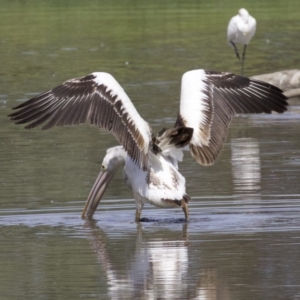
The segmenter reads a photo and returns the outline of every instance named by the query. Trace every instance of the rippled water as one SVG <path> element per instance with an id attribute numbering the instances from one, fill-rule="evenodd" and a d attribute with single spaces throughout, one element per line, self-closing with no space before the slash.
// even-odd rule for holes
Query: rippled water
<path id="1" fill-rule="evenodd" d="M 142 214 L 148 221 L 137 225 L 134 221 L 135 207 L 131 192 L 123 185 L 121 171 L 116 177 L 101 203 L 93 221 L 87 222 L 80 218 L 85 200 L 97 175 L 106 148 L 116 145 L 116 141 L 108 134 L 87 126 L 59 128 L 48 131 L 26 130 L 11 123 L 7 117 L 13 106 L 72 77 L 81 76 L 97 70 L 111 72 L 122 85 L 143 117 L 158 131 L 164 126 L 172 126 L 178 110 L 180 82 L 181 75 L 189 69 L 202 68 L 239 73 L 240 67 L 231 48 L 226 43 L 226 27 L 230 17 L 237 13 L 241 3 L 236 1 L 228 1 L 205 3 L 201 1 L 153 1 L 149 2 L 123 1 L 106 2 L 102 1 L 32 1 L 25 2 L 3 1 L 0 14 L 0 76 L 2 83 L 0 87 L 0 164 L 0 299 L 199 299 L 300 299 L 300 198 L 300 101 L 293 101 L 287 113 L 280 115 L 237 116 L 233 121 L 225 147 L 218 162 L 210 168 L 198 165 L 188 154 L 180 168 L 187 180 L 187 190 L 192 199 L 190 206 L 190 223 L 184 224 L 182 209 L 167 210 L 146 206 Z M 256 18 L 258 23 L 257 33 L 249 46 L 245 68 L 246 76 L 299 67 L 299 4 L 296 0 L 267 3 L 253 1 L 246 6 Z"/>

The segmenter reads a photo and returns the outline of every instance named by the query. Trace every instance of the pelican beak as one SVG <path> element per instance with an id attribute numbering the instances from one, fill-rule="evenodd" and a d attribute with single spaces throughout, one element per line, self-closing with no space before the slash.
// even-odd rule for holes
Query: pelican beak
<path id="1" fill-rule="evenodd" d="M 84 218 L 91 219 L 98 206 L 103 195 L 105 191 L 116 172 L 116 168 L 112 169 L 114 170 L 108 171 L 101 171 L 98 176 L 91 190 L 82 213 L 82 218 Z"/>

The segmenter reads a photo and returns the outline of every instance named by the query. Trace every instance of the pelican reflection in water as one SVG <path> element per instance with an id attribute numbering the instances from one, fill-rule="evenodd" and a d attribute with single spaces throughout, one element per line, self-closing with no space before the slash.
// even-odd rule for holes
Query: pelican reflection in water
<path id="1" fill-rule="evenodd" d="M 189 248 L 189 243 L 187 229 L 188 224 L 182 224 L 182 231 L 173 230 L 167 231 L 163 239 L 160 232 L 143 232 L 142 225 L 138 223 L 136 234 L 128 234 L 124 231 L 119 236 L 123 243 L 114 235 L 113 240 L 109 236 L 109 231 L 105 231 L 89 220 L 85 223 L 85 235 L 91 246 L 95 255 L 96 260 L 101 267 L 101 279 L 103 274 L 106 276 L 106 285 L 101 284 L 101 286 L 107 286 L 107 294 L 110 299 L 166 299 L 215 300 L 220 299 L 221 294 L 223 300 L 233 299 L 229 291 L 228 284 L 220 275 L 215 267 L 206 267 L 200 264 L 192 264 L 197 256 L 197 262 L 202 261 L 201 256 L 194 250 Z M 127 253 L 126 258 L 121 259 L 120 255 L 112 255 L 116 251 L 119 253 Z M 103 296 L 103 289 L 101 293 Z"/>
<path id="2" fill-rule="evenodd" d="M 179 112 L 173 128 L 161 130 L 158 134 L 154 135 L 149 124 L 142 118 L 121 86 L 109 73 L 96 72 L 81 78 L 72 79 L 15 107 L 16 111 L 8 116 L 17 124 L 29 123 L 25 128 L 30 129 L 42 124 L 42 129 L 48 129 L 55 126 L 60 126 L 87 123 L 108 130 L 114 135 L 121 145 L 108 149 L 101 166 L 101 170 L 88 197 L 82 214 L 82 218 L 92 218 L 95 211 L 109 183 L 120 165 L 125 165 L 123 174 L 125 184 L 132 189 L 136 205 L 135 221 L 139 223 L 144 204 L 149 203 L 155 206 L 164 208 L 175 207 L 181 207 L 185 215 L 185 220 L 189 220 L 188 203 L 190 199 L 186 192 L 185 179 L 178 170 L 178 162 L 183 161 L 183 150 L 189 150 L 191 154 L 199 164 L 206 166 L 212 165 L 219 155 L 225 141 L 230 123 L 235 114 L 248 113 L 270 113 L 274 111 L 282 114 L 287 108 L 286 98 L 280 89 L 267 83 L 228 73 L 200 70 L 194 70 L 185 73 L 182 78 L 180 103 Z"/>

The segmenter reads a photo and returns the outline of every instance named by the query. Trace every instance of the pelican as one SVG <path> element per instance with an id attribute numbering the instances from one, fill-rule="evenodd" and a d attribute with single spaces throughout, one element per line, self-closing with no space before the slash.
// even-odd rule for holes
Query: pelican
<path id="1" fill-rule="evenodd" d="M 60 126 L 86 123 L 105 129 L 113 134 L 121 145 L 108 149 L 101 166 L 101 170 L 88 197 L 82 213 L 82 218 L 92 218 L 107 187 L 120 165 L 125 165 L 123 175 L 125 184 L 132 189 L 136 206 L 135 221 L 139 223 L 144 204 L 149 203 L 158 207 L 181 207 L 185 215 L 185 220 L 189 220 L 188 203 L 190 199 L 186 192 L 185 179 L 178 170 L 178 164 L 183 158 L 183 150 L 190 150 L 191 154 L 199 164 L 206 166 L 212 165 L 219 155 L 227 135 L 229 125 L 234 115 L 242 113 L 270 113 L 274 111 L 282 114 L 287 108 L 286 98 L 280 89 L 267 83 L 228 73 L 200 70 L 193 70 L 185 73 L 182 78 L 180 105 L 179 112 L 173 128 L 161 130 L 158 134 L 154 135 L 149 124 L 142 118 L 123 89 L 111 74 L 100 72 L 95 72 L 83 77 L 72 79 L 13 108 L 17 110 L 8 116 L 17 124 L 28 123 L 25 129 L 30 129 L 43 124 L 42 129 L 48 129 L 55 126 Z"/>
<path id="2" fill-rule="evenodd" d="M 239 52 L 236 44 L 240 44 L 244 45 L 244 47 L 241 62 L 241 76 L 244 72 L 244 64 L 247 46 L 254 35 L 256 30 L 256 20 L 250 15 L 246 9 L 241 8 L 236 16 L 232 17 L 228 25 L 227 32 L 227 40 L 230 45 L 234 48 L 236 56 L 240 60 Z"/>

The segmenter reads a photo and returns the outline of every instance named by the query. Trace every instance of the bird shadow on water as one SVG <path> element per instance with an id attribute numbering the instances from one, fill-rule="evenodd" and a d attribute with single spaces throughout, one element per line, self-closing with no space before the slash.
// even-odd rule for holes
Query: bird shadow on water
<path id="1" fill-rule="evenodd" d="M 144 217 L 140 219 L 141 224 L 142 223 L 160 223 L 162 224 L 167 223 L 165 224 L 173 223 L 177 223 L 184 224 L 189 223 L 183 218 L 170 218 L 162 219 L 148 218 L 144 218 Z"/>

